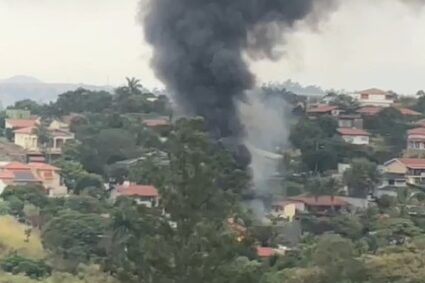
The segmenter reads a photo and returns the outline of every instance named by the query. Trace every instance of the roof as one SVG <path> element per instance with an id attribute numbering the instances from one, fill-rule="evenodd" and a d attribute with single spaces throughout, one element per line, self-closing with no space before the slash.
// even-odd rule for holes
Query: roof
<path id="1" fill-rule="evenodd" d="M 425 159 L 406 158 L 402 158 L 398 159 L 393 159 L 386 163 L 387 164 L 395 160 L 400 162 L 410 169 L 425 169 Z"/>
<path id="2" fill-rule="evenodd" d="M 20 128 L 14 131 L 15 134 L 29 134 L 27 135 L 35 134 L 34 131 L 37 128 L 35 127 L 28 127 L 24 128 Z"/>
<path id="3" fill-rule="evenodd" d="M 397 108 L 403 115 L 408 116 L 418 116 L 422 115 L 422 114 L 416 111 L 412 110 L 408 108 L 398 107 L 400 108 Z"/>
<path id="4" fill-rule="evenodd" d="M 365 106 L 367 107 L 363 107 L 357 110 L 357 113 L 364 114 L 364 115 L 368 115 L 372 116 L 377 114 L 383 109 L 382 107 L 372 106 Z"/>
<path id="5" fill-rule="evenodd" d="M 24 128 L 33 127 L 37 125 L 38 123 L 37 118 L 32 118 L 34 119 L 6 119 L 6 123 L 10 125 L 13 129 L 17 129 Z"/>
<path id="6" fill-rule="evenodd" d="M 371 89 L 362 90 L 364 91 L 360 91 L 358 92 L 362 94 L 366 94 L 383 95 L 388 95 L 389 93 L 380 89 L 376 88 L 369 88 Z"/>
<path id="7" fill-rule="evenodd" d="M 35 176 L 34 175 L 31 170 L 11 170 L 15 176 L 14 181 L 19 182 L 40 182 L 40 180 Z"/>
<path id="8" fill-rule="evenodd" d="M 147 119 L 143 120 L 143 124 L 149 127 L 165 126 L 169 126 L 170 124 L 170 122 L 166 119 L 162 119 L 158 118 L 160 119 Z"/>
<path id="9" fill-rule="evenodd" d="M 0 171 L 0 179 L 4 180 L 5 179 L 14 179 L 15 177 L 15 175 L 13 174 L 14 173 L 8 170 L 3 170 L 5 171 Z"/>
<path id="10" fill-rule="evenodd" d="M 425 128 L 421 128 L 423 127 L 419 128 L 415 128 L 410 130 L 408 130 L 408 135 L 425 135 Z"/>
<path id="11" fill-rule="evenodd" d="M 337 109 L 339 107 L 325 104 L 319 104 L 314 107 L 307 110 L 308 113 L 325 113 L 330 112 Z"/>
<path id="12" fill-rule="evenodd" d="M 59 129 L 53 129 L 55 130 L 50 130 L 49 132 L 51 136 L 56 137 L 74 137 L 74 134 L 68 131 Z"/>
<path id="13" fill-rule="evenodd" d="M 337 131 L 340 134 L 344 136 L 370 136 L 370 133 L 362 129 L 352 128 L 338 128 Z"/>
<path id="14" fill-rule="evenodd" d="M 57 171 L 61 170 L 59 168 L 46 163 L 40 162 L 32 162 L 28 163 L 28 165 L 31 169 L 46 170 L 50 170 Z"/>
<path id="15" fill-rule="evenodd" d="M 340 198 L 336 196 L 332 197 L 333 196 L 297 196 L 299 197 L 294 197 L 288 198 L 293 201 L 298 201 L 310 206 L 348 206 L 349 204 L 341 198 Z"/>
<path id="16" fill-rule="evenodd" d="M 275 250 L 273 248 L 269 247 L 258 247 L 256 248 L 257 252 L 257 255 L 260 257 L 270 257 L 276 254 Z"/>
<path id="17" fill-rule="evenodd" d="M 131 184 L 126 186 L 124 185 L 118 187 L 117 190 L 118 194 L 124 196 L 133 196 L 152 197 L 158 197 L 159 195 L 158 191 L 154 186 L 150 185 L 143 185 Z"/>
<path id="18" fill-rule="evenodd" d="M 30 170 L 31 168 L 26 164 L 19 162 L 11 162 L 1 167 L 4 169 L 11 170 Z"/>

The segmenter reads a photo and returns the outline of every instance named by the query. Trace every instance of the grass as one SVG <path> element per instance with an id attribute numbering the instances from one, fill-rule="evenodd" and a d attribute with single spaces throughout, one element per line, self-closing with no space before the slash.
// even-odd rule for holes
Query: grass
<path id="1" fill-rule="evenodd" d="M 26 238 L 25 233 L 26 226 L 20 223 L 14 218 L 11 216 L 0 216 L 0 257 L 3 256 L 12 251 L 16 251 L 20 254 L 27 257 L 34 258 L 43 258 L 45 254 L 41 242 L 39 232 L 34 230 L 32 232 L 28 242 L 25 241 Z"/>

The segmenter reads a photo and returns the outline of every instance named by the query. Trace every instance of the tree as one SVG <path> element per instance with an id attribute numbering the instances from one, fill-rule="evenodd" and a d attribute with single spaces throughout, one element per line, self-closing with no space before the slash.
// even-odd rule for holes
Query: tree
<path id="1" fill-rule="evenodd" d="M 344 174 L 344 181 L 348 187 L 350 196 L 360 197 L 364 198 L 370 193 L 371 193 L 377 183 L 379 182 L 380 178 L 377 168 L 376 164 L 371 162 L 366 159 L 354 159 L 349 168 Z"/>
<path id="2" fill-rule="evenodd" d="M 319 238 L 315 249 L 312 256 L 313 262 L 324 271 L 326 280 L 323 282 L 337 282 L 343 279 L 360 279 L 363 274 L 358 272 L 364 268 L 361 263 L 354 259 L 354 248 L 353 244 L 350 240 L 342 238 L 341 236 L 333 234 L 327 234 L 329 235 L 324 235 Z"/>
<path id="3" fill-rule="evenodd" d="M 142 85 L 139 80 L 133 77 L 129 78 L 130 77 L 126 77 L 127 85 L 127 87 L 130 93 L 133 94 L 141 94 L 140 88 L 142 88 Z"/>
<path id="4" fill-rule="evenodd" d="M 341 94 L 333 97 L 329 103 L 330 105 L 334 105 L 336 106 L 340 109 L 347 113 L 354 113 L 360 106 L 359 102 L 350 96 Z"/>
<path id="5" fill-rule="evenodd" d="M 62 177 L 64 180 L 65 185 L 67 186 L 68 190 L 74 190 L 78 181 L 82 178 L 83 175 L 88 174 L 84 169 L 81 163 L 75 161 L 62 159 L 58 159 L 54 164 L 61 169 L 60 173 Z"/>
<path id="6" fill-rule="evenodd" d="M 29 110 L 33 115 L 38 115 L 42 114 L 42 112 L 43 106 L 36 102 L 36 101 L 29 99 L 26 99 L 15 102 L 13 109 Z"/>
<path id="7" fill-rule="evenodd" d="M 59 261 L 65 261 L 70 270 L 74 270 L 81 263 L 85 263 L 100 256 L 104 256 L 104 249 L 99 245 L 105 234 L 107 223 L 107 219 L 95 214 L 85 214 L 75 211 L 70 210 L 60 212 L 57 216 L 53 217 L 43 228 L 42 233 L 42 238 L 43 246 L 54 254 Z"/>

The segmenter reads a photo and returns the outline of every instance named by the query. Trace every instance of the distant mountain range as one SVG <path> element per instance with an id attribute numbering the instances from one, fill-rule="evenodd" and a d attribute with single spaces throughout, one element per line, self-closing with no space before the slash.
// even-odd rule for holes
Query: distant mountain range
<path id="1" fill-rule="evenodd" d="M 56 99 L 59 94 L 82 87 L 91 90 L 111 90 L 112 87 L 81 84 L 55 83 L 46 83 L 36 78 L 28 76 L 16 76 L 6 79 L 0 79 L 0 101 L 3 107 L 10 105 L 17 101 L 28 98 L 40 102 L 48 102 Z"/>

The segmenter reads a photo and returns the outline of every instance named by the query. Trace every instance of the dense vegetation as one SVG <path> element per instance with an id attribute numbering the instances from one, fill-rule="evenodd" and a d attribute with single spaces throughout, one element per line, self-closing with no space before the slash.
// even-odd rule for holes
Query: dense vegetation
<path id="1" fill-rule="evenodd" d="M 29 100 L 18 102 L 14 107 L 27 109 L 42 116 L 45 121 L 73 114 L 71 128 L 78 140 L 65 146 L 63 157 L 52 162 L 62 169 L 61 173 L 69 190 L 68 198 L 49 198 L 41 187 L 33 186 L 8 187 L 1 196 L 0 213 L 4 218 L 0 218 L 0 282 L 130 282 L 169 283 L 173 282 L 232 283 L 289 283 L 408 282 L 417 283 L 424 282 L 425 214 L 409 212 L 409 205 L 425 206 L 424 194 L 413 194 L 408 190 L 400 191 L 398 197 L 383 197 L 366 210 L 335 213 L 325 216 L 301 215 L 299 219 L 303 233 L 301 239 L 284 254 L 264 258 L 257 255 L 256 246 L 276 247 L 289 242 L 279 234 L 276 223 L 265 225 L 241 205 L 241 199 L 249 199 L 250 172 L 240 168 L 223 145 L 210 139 L 201 118 L 177 120 L 167 129 L 156 130 L 145 126 L 142 122 L 145 117 L 171 116 L 170 103 L 164 95 L 155 100 L 153 94 L 142 91 L 137 80 L 129 79 L 127 86 L 119 88 L 113 93 L 78 90 L 60 95 L 56 102 L 44 106 Z M 294 124 L 290 134 L 291 147 L 284 152 L 283 180 L 274 196 L 308 193 L 316 196 L 341 194 L 340 188 L 346 185 L 349 196 L 366 197 L 379 180 L 377 165 L 390 156 L 402 154 L 402 138 L 411 122 L 394 109 L 383 111 L 366 124 L 368 129 L 381 138 L 373 146 L 360 148 L 346 143 L 336 135 L 337 122 L 334 118 L 325 116 L 315 120 L 307 119 L 298 106 L 307 100 L 281 89 L 269 87 L 263 90 L 294 106 Z M 158 207 L 148 208 L 127 197 L 120 197 L 115 201 L 111 200 L 109 186 L 125 181 L 156 185 L 162 198 Z M 358 107 L 354 101 L 339 97 L 332 102 L 349 111 Z M 339 181 L 332 175 L 340 162 L 352 164 Z M 230 218 L 246 228 L 241 238 L 229 223 Z M 409 105 L 425 114 L 422 96 Z M 128 160 L 137 160 L 126 165 Z"/>

